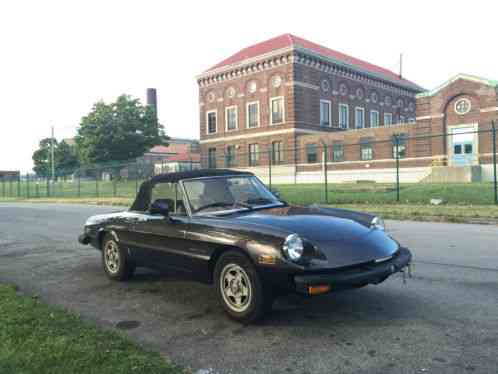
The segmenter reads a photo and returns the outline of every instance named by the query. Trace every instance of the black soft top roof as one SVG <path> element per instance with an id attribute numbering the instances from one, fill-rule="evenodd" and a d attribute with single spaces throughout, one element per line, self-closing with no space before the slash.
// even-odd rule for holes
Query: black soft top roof
<path id="1" fill-rule="evenodd" d="M 142 183 L 135 200 L 130 209 L 134 211 L 146 211 L 149 207 L 151 195 L 151 191 L 154 186 L 159 183 L 174 183 L 181 180 L 205 177 L 236 175 L 248 175 L 250 176 L 255 175 L 249 172 L 245 172 L 227 169 L 205 169 L 201 170 L 196 170 L 161 174 L 157 175 Z"/>
<path id="2" fill-rule="evenodd" d="M 177 182 L 184 179 L 190 179 L 195 178 L 216 176 L 235 175 L 253 175 L 252 173 L 233 170 L 227 169 L 204 169 L 202 170 L 197 170 L 178 172 L 169 173 L 156 175 L 149 180 L 151 184 L 162 183 L 172 183 Z"/>

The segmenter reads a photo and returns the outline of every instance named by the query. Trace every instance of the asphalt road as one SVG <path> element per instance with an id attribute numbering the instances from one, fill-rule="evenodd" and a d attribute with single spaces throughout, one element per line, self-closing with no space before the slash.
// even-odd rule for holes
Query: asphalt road
<path id="1" fill-rule="evenodd" d="M 388 222 L 389 231 L 400 241 L 412 249 L 415 258 L 414 277 L 404 286 L 400 276 L 392 277 L 380 285 L 311 299 L 289 297 L 278 300 L 272 315 L 262 323 L 245 327 L 226 318 L 211 287 L 186 281 L 173 276 L 165 277 L 143 270 L 129 283 L 110 282 L 105 276 L 101 266 L 99 252 L 76 243 L 76 238 L 87 215 L 110 211 L 116 208 L 74 205 L 0 204 L 0 282 L 15 283 L 25 292 L 39 295 L 45 301 L 65 307 L 105 327 L 113 328 L 122 321 L 135 321 L 127 327 L 139 326 L 123 331 L 134 340 L 199 373 L 498 373 L 498 226 L 403 222 Z"/>

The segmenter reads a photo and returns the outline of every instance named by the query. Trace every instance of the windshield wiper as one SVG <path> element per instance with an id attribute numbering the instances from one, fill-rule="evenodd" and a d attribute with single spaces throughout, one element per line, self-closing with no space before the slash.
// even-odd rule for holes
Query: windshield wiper
<path id="1" fill-rule="evenodd" d="M 195 210 L 194 212 L 196 213 L 203 210 L 211 208 L 220 207 L 225 207 L 229 206 L 229 207 L 233 206 L 233 203 L 223 202 L 216 202 L 214 203 L 208 204 L 196 209 Z"/>
<path id="2" fill-rule="evenodd" d="M 246 201 L 247 204 L 253 204 L 250 206 L 253 206 L 255 204 L 267 204 L 276 203 L 276 202 L 270 199 L 264 198 L 257 198 L 255 199 L 251 199 Z"/>

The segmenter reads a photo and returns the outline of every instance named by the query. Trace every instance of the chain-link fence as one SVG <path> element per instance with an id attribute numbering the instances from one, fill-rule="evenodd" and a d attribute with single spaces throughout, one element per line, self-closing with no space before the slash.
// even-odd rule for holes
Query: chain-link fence
<path id="1" fill-rule="evenodd" d="M 279 192 L 283 199 L 296 204 L 324 203 L 335 204 L 384 204 L 397 203 L 418 204 L 443 203 L 463 205 L 477 205 L 498 204 L 497 163 L 497 141 L 496 126 L 490 124 L 474 131 L 465 127 L 452 129 L 449 133 L 420 135 L 397 133 L 386 139 L 359 136 L 359 141 L 352 143 L 333 137 L 329 140 L 325 137 L 307 138 L 299 147 L 289 148 L 282 147 L 282 142 L 270 140 L 267 144 L 250 143 L 243 146 L 226 144 L 216 147 L 206 146 L 199 162 L 190 161 L 175 170 L 188 170 L 200 168 L 227 168 L 251 171 L 272 189 Z M 155 174 L 174 170 L 161 163 L 150 163 L 133 161 L 80 168 L 76 170 L 56 170 L 54 177 L 40 176 L 29 174 L 0 178 L 0 198 L 99 198 L 110 197 L 133 198 L 142 182 Z"/>

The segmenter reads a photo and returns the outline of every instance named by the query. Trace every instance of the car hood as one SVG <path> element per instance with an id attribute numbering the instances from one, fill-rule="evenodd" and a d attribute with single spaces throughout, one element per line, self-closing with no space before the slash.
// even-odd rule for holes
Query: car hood
<path id="1" fill-rule="evenodd" d="M 329 268 L 343 267 L 390 257 L 399 249 L 399 244 L 382 230 L 374 229 L 351 218 L 346 218 L 343 210 L 340 218 L 331 211 L 317 207 L 303 207 L 287 206 L 272 209 L 258 210 L 239 215 L 235 219 L 245 223 L 268 226 L 300 235 L 304 240 L 312 245 L 325 256 L 327 264 L 322 264 Z M 352 212 L 352 218 L 359 213 Z"/>

